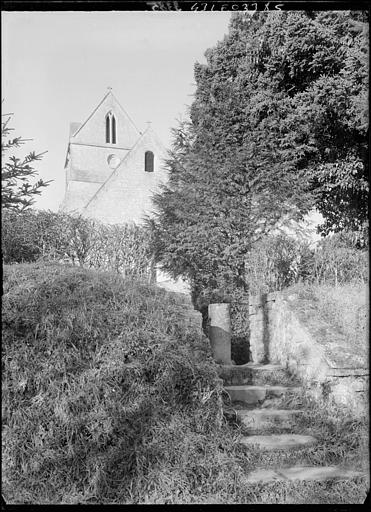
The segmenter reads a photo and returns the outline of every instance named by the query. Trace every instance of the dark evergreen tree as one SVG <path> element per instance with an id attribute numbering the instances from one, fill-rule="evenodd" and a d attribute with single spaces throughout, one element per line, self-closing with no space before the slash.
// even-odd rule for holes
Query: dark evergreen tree
<path id="1" fill-rule="evenodd" d="M 49 185 L 50 181 L 44 181 L 40 179 L 33 183 L 29 183 L 37 174 L 37 170 L 33 167 L 33 163 L 40 160 L 44 153 L 38 154 L 31 152 L 23 158 L 19 158 L 13 155 L 4 158 L 7 152 L 18 148 L 27 141 L 19 137 L 11 139 L 8 138 L 13 129 L 9 127 L 11 115 L 4 115 L 2 123 L 2 165 L 1 169 L 2 185 L 2 208 L 22 211 L 28 208 L 34 204 L 36 196 L 41 194 L 41 189 Z"/>
<path id="2" fill-rule="evenodd" d="M 298 144 L 299 168 L 304 169 L 311 181 L 312 190 L 316 193 L 316 206 L 326 219 L 321 229 L 324 234 L 345 229 L 362 230 L 368 219 L 368 191 L 369 187 L 368 140 L 368 13 L 353 11 L 327 12 L 287 12 L 268 16 L 255 37 L 260 41 L 258 55 L 259 76 L 271 84 L 275 95 L 283 94 L 291 108 L 281 110 L 279 123 L 283 133 Z"/>
<path id="3" fill-rule="evenodd" d="M 345 12 L 303 12 L 260 13 L 250 17 L 239 13 L 232 16 L 228 35 L 212 49 L 206 51 L 207 65 L 195 64 L 196 93 L 190 111 L 190 121 L 176 129 L 173 151 L 168 162 L 170 182 L 154 200 L 159 212 L 154 223 L 157 256 L 172 274 L 188 278 L 197 292 L 208 290 L 209 296 L 225 297 L 237 288 L 246 290 L 245 273 L 245 257 L 255 240 L 270 229 L 286 215 L 297 219 L 315 205 L 325 217 L 324 232 L 343 229 L 345 225 L 358 230 L 367 220 L 367 194 L 368 190 L 366 97 L 367 93 L 367 23 L 356 14 Z"/>

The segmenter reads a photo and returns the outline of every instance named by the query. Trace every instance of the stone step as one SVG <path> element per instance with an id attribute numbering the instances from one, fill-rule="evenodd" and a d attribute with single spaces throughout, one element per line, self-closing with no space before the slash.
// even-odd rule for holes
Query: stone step
<path id="1" fill-rule="evenodd" d="M 295 424 L 295 416 L 302 413 L 303 411 L 299 409 L 252 409 L 250 410 L 241 410 L 237 412 L 239 418 L 244 426 L 250 430 L 266 430 L 273 427 L 290 428 Z"/>
<path id="2" fill-rule="evenodd" d="M 269 469 L 258 469 L 252 472 L 247 475 L 247 482 L 250 483 L 259 483 L 257 482 L 267 483 L 275 481 L 293 481 L 297 480 L 302 481 L 320 481 L 318 482 L 329 480 L 346 480 L 366 475 L 358 471 L 347 469 L 343 469 L 336 466 L 294 466 L 289 468 Z"/>
<path id="3" fill-rule="evenodd" d="M 256 445 L 262 450 L 270 451 L 277 450 L 286 450 L 303 448 L 314 445 L 318 441 L 314 437 L 309 435 L 289 434 L 272 434 L 268 435 L 254 435 L 243 437 L 239 442 L 247 446 Z"/>
<path id="4" fill-rule="evenodd" d="M 280 365 L 274 364 L 248 363 L 246 364 L 237 366 L 235 365 L 223 365 L 219 366 L 219 375 L 224 381 L 225 385 L 238 385 L 249 384 L 253 385 L 266 384 L 282 384 L 292 380 L 285 369 Z"/>
<path id="5" fill-rule="evenodd" d="M 285 396 L 289 394 L 295 394 L 299 393 L 301 389 L 300 387 L 286 386 L 276 386 L 264 385 L 260 386 L 248 385 L 237 385 L 233 386 L 225 386 L 224 388 L 228 393 L 232 402 L 243 402 L 247 404 L 257 404 L 261 403 L 266 399 L 268 399 Z"/>

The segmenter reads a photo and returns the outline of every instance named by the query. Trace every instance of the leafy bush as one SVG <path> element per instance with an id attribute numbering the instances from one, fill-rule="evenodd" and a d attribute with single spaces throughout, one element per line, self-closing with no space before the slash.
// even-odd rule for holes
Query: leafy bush
<path id="1" fill-rule="evenodd" d="M 48 261 L 62 261 L 87 267 L 121 273 L 127 276 L 149 278 L 152 271 L 151 264 L 151 255 L 149 249 L 149 236 L 146 230 L 134 224 L 106 225 L 81 216 L 43 211 L 28 210 L 20 213 L 7 210 L 3 212 L 2 225 L 2 250 L 4 263 L 34 262 L 40 259 Z"/>
<path id="2" fill-rule="evenodd" d="M 2 213 L 2 249 L 4 263 L 34 262 L 39 259 L 50 260 L 68 259 L 73 263 L 83 264 L 89 246 L 88 241 L 92 227 L 92 222 L 86 219 L 65 214 L 48 211 L 30 209 L 22 212 L 16 212 L 5 209 Z"/>
<path id="3" fill-rule="evenodd" d="M 56 258 L 63 256 L 68 244 L 68 239 L 64 227 L 64 218 L 52 212 L 37 212 L 33 210 L 27 210 L 23 212 L 19 212 L 10 210 L 2 210 L 2 254 L 4 263 L 12 263 L 31 262 L 44 257 L 48 254 Z"/>
<path id="4" fill-rule="evenodd" d="M 366 282 L 368 278 L 368 249 L 358 249 L 357 234 L 344 231 L 322 239 L 314 249 L 305 243 L 285 235 L 267 236 L 255 245 L 247 258 L 246 266 L 247 270 L 247 280 L 250 286 L 250 292 L 254 295 L 283 289 L 301 281 L 311 283 L 343 284 L 353 282 Z"/>
<path id="5" fill-rule="evenodd" d="M 318 283 L 341 284 L 353 282 L 367 282 L 368 278 L 368 249 L 357 249 L 357 239 L 353 233 L 344 231 L 333 235 L 322 240 L 320 242 L 314 256 L 314 264 L 313 273 L 310 279 Z"/>
<path id="6" fill-rule="evenodd" d="M 126 503 L 174 500 L 197 500 L 204 492 L 203 484 L 208 477 L 209 491 L 226 493 L 231 480 L 239 470 L 234 455 L 233 437 L 222 421 L 219 382 L 207 339 L 188 324 L 184 312 L 188 305 L 179 296 L 154 287 L 125 280 L 116 274 L 105 273 L 64 265 L 37 263 L 4 267 L 3 328 L 3 442 L 3 488 L 7 501 L 22 503 L 78 503 L 100 502 Z"/>
<path id="7" fill-rule="evenodd" d="M 246 263 L 247 273 L 247 280 L 250 286 L 250 292 L 254 295 L 283 289 L 301 280 L 310 278 L 313 272 L 313 262 L 314 254 L 307 243 L 296 240 L 286 235 L 266 236 L 257 243 L 247 257 Z"/>
<path id="8" fill-rule="evenodd" d="M 86 258 L 86 264 L 91 268 L 117 272 L 122 274 L 127 277 L 148 277 L 151 270 L 152 261 L 148 243 L 149 234 L 146 230 L 134 224 L 111 225 L 106 225 L 96 222 L 92 231 L 91 245 Z"/>

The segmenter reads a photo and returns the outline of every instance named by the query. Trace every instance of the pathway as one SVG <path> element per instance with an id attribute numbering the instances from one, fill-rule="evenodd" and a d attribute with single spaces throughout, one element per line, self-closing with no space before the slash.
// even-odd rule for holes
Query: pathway
<path id="1" fill-rule="evenodd" d="M 303 465 L 303 450 L 313 447 L 318 441 L 313 433 L 295 433 L 297 417 L 304 411 L 296 406 L 290 408 L 290 397 L 293 404 L 299 402 L 298 397 L 302 391 L 301 385 L 290 378 L 284 368 L 278 365 L 268 364 L 247 363 L 241 366 L 220 366 L 220 376 L 224 382 L 224 388 L 228 393 L 231 399 L 233 410 L 228 414 L 237 414 L 242 425 L 243 436 L 240 442 L 247 446 L 255 445 L 265 452 L 272 451 L 284 451 L 297 452 L 298 456 L 294 465 L 278 467 L 259 467 L 247 475 L 247 481 L 253 483 L 261 482 L 265 483 L 279 480 L 288 481 L 307 481 L 346 480 L 366 475 L 354 468 L 346 469 L 335 465 L 327 466 Z"/>

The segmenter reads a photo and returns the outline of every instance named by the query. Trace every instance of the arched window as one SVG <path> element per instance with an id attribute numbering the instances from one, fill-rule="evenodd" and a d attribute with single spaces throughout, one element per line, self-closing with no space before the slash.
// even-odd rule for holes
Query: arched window
<path id="1" fill-rule="evenodd" d="M 116 144 L 116 123 L 115 116 L 111 113 L 113 112 L 109 112 L 106 116 L 106 121 L 105 125 L 106 131 L 106 143 L 115 144 Z"/>
<path id="2" fill-rule="evenodd" d="M 146 151 L 145 154 L 145 172 L 153 172 L 154 170 L 154 155 L 152 151 Z"/>
<path id="3" fill-rule="evenodd" d="M 112 144 L 116 144 L 116 121 L 114 115 L 112 115 L 111 120 L 111 127 L 112 141 L 111 139 Z"/>
<path id="4" fill-rule="evenodd" d="M 109 114 L 107 114 L 106 119 L 106 143 L 110 143 L 110 119 Z"/>

